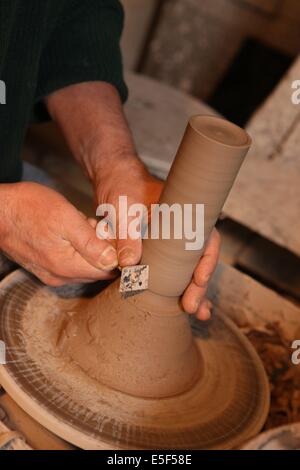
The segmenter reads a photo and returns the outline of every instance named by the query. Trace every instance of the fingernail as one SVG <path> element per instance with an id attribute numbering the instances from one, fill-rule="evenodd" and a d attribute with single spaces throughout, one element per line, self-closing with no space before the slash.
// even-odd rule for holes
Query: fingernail
<path id="1" fill-rule="evenodd" d="M 115 268 L 118 264 L 117 254 L 115 249 L 112 247 L 107 247 L 103 252 L 100 258 L 100 264 L 103 269 L 110 270 Z"/>
<path id="2" fill-rule="evenodd" d="M 205 286 L 207 285 L 209 281 L 211 276 L 210 273 L 207 273 L 203 275 L 201 279 L 201 285 Z"/>
<path id="3" fill-rule="evenodd" d="M 119 253 L 118 254 L 119 263 L 121 266 L 125 266 L 129 265 L 136 264 L 137 260 L 136 259 L 136 255 L 134 251 L 130 248 L 124 247 L 126 248 L 121 249 Z"/>

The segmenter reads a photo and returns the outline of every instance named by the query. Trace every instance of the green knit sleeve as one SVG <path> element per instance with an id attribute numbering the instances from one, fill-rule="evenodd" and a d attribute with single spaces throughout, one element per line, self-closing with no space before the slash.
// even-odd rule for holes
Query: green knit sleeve
<path id="1" fill-rule="evenodd" d="M 56 27 L 52 30 L 41 55 L 38 82 L 36 92 L 36 103 L 43 97 L 52 92 L 65 86 L 85 81 L 92 81 L 97 80 L 111 83 L 117 88 L 123 103 L 127 97 L 127 88 L 123 78 L 122 61 L 119 42 L 123 26 L 123 9 L 118 0 L 95 0 L 81 1 L 67 0 L 62 19 L 58 17 Z"/>

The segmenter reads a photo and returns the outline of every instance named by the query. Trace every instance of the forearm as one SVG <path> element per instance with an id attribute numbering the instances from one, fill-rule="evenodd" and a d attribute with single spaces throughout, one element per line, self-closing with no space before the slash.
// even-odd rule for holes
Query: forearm
<path id="1" fill-rule="evenodd" d="M 53 93 L 46 98 L 46 103 L 50 114 L 60 127 L 74 156 L 83 167 L 94 185 L 98 186 L 102 181 L 108 179 L 112 173 L 127 171 L 131 171 L 143 174 L 146 170 L 137 156 L 132 137 L 123 112 L 121 100 L 115 87 L 106 82 L 87 82 L 70 86 Z"/>
<path id="2" fill-rule="evenodd" d="M 3 250 L 4 241 L 9 234 L 10 229 L 9 224 L 12 217 L 12 210 L 11 208 L 13 201 L 18 201 L 19 195 L 19 190 L 20 183 L 12 183 L 10 184 L 0 184 L 0 202 L 1 200 L 0 209 L 0 251 Z"/>

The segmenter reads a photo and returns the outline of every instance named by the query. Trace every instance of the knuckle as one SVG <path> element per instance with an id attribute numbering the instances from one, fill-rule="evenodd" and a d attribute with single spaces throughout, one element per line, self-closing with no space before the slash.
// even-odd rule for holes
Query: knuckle
<path id="1" fill-rule="evenodd" d="M 208 282 L 210 278 L 210 273 L 206 270 L 201 267 L 201 269 L 196 270 L 194 273 L 194 275 L 193 280 L 197 287 L 199 287 L 203 288 L 207 287 Z"/>
<path id="2" fill-rule="evenodd" d="M 93 253 L 95 250 L 95 240 L 94 236 L 90 235 L 91 236 L 87 236 L 83 242 L 83 247 L 82 245 L 83 250 L 87 253 Z"/>

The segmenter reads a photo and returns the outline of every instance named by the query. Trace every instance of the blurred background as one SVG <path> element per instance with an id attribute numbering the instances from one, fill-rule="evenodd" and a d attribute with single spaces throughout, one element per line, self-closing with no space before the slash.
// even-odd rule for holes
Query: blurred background
<path id="1" fill-rule="evenodd" d="M 300 0 L 122 0 L 126 15 L 125 29 L 122 42 L 125 68 L 142 73 L 176 87 L 191 94 L 209 104 L 222 114 L 243 126 L 260 103 L 266 98 L 284 74 L 300 50 Z"/>

